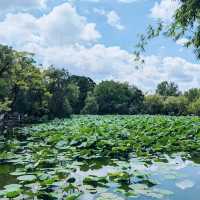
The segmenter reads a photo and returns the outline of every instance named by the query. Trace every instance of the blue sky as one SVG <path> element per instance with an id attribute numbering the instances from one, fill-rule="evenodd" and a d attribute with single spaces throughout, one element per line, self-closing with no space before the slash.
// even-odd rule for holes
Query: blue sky
<path id="1" fill-rule="evenodd" d="M 170 0 L 67 0 L 0 0 L 0 43 L 10 45 L 19 50 L 28 51 L 35 53 L 37 61 L 45 66 L 52 64 L 58 67 L 65 67 L 72 73 L 91 77 L 96 81 L 113 79 L 122 82 L 126 81 L 137 86 L 146 91 L 153 91 L 158 83 L 163 80 L 174 81 L 179 84 L 180 88 L 183 90 L 193 87 L 198 87 L 200 82 L 200 66 L 191 49 L 184 48 L 183 44 L 186 39 L 184 38 L 176 42 L 164 37 L 160 37 L 152 41 L 147 47 L 147 51 L 143 56 L 146 61 L 144 66 L 139 69 L 134 68 L 135 64 L 133 57 L 134 46 L 138 39 L 138 34 L 145 32 L 146 27 L 150 24 L 154 24 L 158 19 L 162 19 L 166 24 L 170 23 L 174 12 L 179 5 L 178 1 Z"/>

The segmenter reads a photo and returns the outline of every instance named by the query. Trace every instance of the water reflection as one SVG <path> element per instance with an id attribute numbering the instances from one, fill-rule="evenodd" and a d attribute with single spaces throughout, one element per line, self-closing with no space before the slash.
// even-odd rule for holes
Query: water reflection
<path id="1" fill-rule="evenodd" d="M 17 182 L 16 177 L 15 177 L 11 175 L 9 174 L 13 172 L 14 172 L 16 167 L 15 166 L 8 163 L 6 164 L 0 164 L 0 190 L 3 189 L 4 186 L 9 184 L 13 184 Z"/>
<path id="2" fill-rule="evenodd" d="M 133 157 L 129 160 L 125 161 L 121 161 L 116 159 L 100 158 L 86 159 L 83 161 L 75 162 L 73 165 L 76 169 L 68 175 L 74 179 L 76 185 L 79 185 L 83 193 L 79 199 L 82 200 L 109 200 L 114 198 L 116 200 L 130 200 L 134 199 L 139 200 L 148 200 L 159 199 L 161 198 L 167 200 L 197 200 L 200 193 L 200 165 L 190 160 L 186 159 L 181 155 L 176 155 L 170 156 L 164 155 L 162 161 L 160 160 L 148 162 L 145 159 Z M 0 164 L 0 190 L 7 184 L 12 184 L 17 182 L 15 176 L 11 176 L 10 173 L 15 171 L 16 166 L 6 163 L 8 164 Z M 84 180 L 88 177 L 87 181 Z M 65 180 L 63 180 L 65 184 Z"/>

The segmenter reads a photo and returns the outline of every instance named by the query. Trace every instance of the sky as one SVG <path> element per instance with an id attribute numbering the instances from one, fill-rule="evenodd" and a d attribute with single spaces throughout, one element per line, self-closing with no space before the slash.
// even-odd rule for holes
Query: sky
<path id="1" fill-rule="evenodd" d="M 179 6 L 178 0 L 0 0 L 0 43 L 8 45 L 20 51 L 26 51 L 34 53 L 38 64 L 45 66 L 53 65 L 60 68 L 65 68 L 72 74 L 88 76 L 98 82 L 105 80 L 114 80 L 122 82 L 128 82 L 132 85 L 135 85 L 146 92 L 150 92 L 154 91 L 158 83 L 165 80 L 176 82 L 181 90 L 186 90 L 193 87 L 199 87 L 200 83 L 200 63 L 194 56 L 192 49 L 188 49 L 182 46 L 187 39 L 183 38 L 175 42 L 163 36 L 157 38 L 150 42 L 144 55 L 145 64 L 137 69 L 133 53 L 139 34 L 144 33 L 149 24 L 154 24 L 160 19 L 167 24 L 171 22 L 173 14 Z"/>

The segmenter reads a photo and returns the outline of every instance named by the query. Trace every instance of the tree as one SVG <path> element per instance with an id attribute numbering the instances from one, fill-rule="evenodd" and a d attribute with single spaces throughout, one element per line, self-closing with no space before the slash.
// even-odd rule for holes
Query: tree
<path id="1" fill-rule="evenodd" d="M 189 104 L 188 109 L 188 113 L 193 114 L 199 116 L 200 116 L 200 98 L 197 99 L 193 102 Z"/>
<path id="2" fill-rule="evenodd" d="M 0 46 L 0 114 L 6 113 L 10 111 L 11 110 L 11 106 L 12 100 L 10 99 L 11 83 L 11 71 L 16 60 L 15 53 L 13 49 L 7 46 L 1 45 Z"/>
<path id="3" fill-rule="evenodd" d="M 66 90 L 67 88 L 67 97 L 74 113 L 75 109 L 76 111 L 76 106 L 78 102 L 80 93 L 79 87 L 75 84 L 74 83 L 70 83 L 68 84 Z"/>
<path id="4" fill-rule="evenodd" d="M 1 67 L 0 90 L 0 102 L 1 112 L 8 113 L 8 112 L 12 113 L 17 112 L 18 114 L 32 116 L 40 117 L 47 112 L 48 93 L 44 83 L 44 78 L 41 71 L 35 66 L 35 62 L 33 58 L 33 55 L 25 52 L 18 52 L 6 47 L 5 45 L 4 49 L 1 45 L 0 50 L 0 54 L 2 58 L 0 62 Z M 5 64 L 6 67 L 3 67 L 3 62 L 7 62 Z M 10 61 L 5 60 L 10 58 Z"/>
<path id="5" fill-rule="evenodd" d="M 35 62 L 31 54 L 26 53 L 22 52 L 16 52 L 15 57 L 16 55 L 16 61 L 14 65 L 12 67 L 10 77 L 11 75 L 10 88 L 10 98 L 12 101 L 11 106 L 11 110 L 12 112 L 16 112 L 20 114 L 36 117 L 40 117 L 44 115 L 48 112 L 48 99 L 50 94 L 49 94 L 45 85 L 45 83 L 43 75 L 40 69 L 35 66 Z"/>
<path id="6" fill-rule="evenodd" d="M 6 98 L 5 97 L 4 101 L 1 101 L 0 104 L 0 115 L 3 114 L 4 114 L 10 111 L 12 109 L 10 107 L 11 101 Z"/>
<path id="7" fill-rule="evenodd" d="M 156 94 L 160 95 L 161 96 L 167 97 L 168 96 L 179 96 L 180 94 L 179 89 L 178 91 L 178 87 L 174 82 L 170 82 L 164 81 L 159 84 L 158 85 L 156 90 Z"/>
<path id="8" fill-rule="evenodd" d="M 198 99 L 199 97 L 200 99 L 200 89 L 196 88 L 191 88 L 193 89 L 190 89 L 184 93 L 184 96 L 189 100 L 187 101 L 192 102 Z"/>
<path id="9" fill-rule="evenodd" d="M 144 105 L 143 102 L 144 104 L 144 96 L 141 90 L 140 90 L 135 86 L 131 86 L 133 87 L 129 87 L 130 94 L 129 107 L 129 114 L 137 114 L 141 113 L 142 110 Z"/>
<path id="10" fill-rule="evenodd" d="M 50 91 L 51 97 L 48 104 L 49 110 L 49 114 L 50 118 L 58 117 L 59 118 L 69 117 L 72 112 L 72 110 L 71 106 L 67 97 L 67 88 L 69 80 L 69 72 L 64 69 L 57 69 L 53 67 L 49 67 L 45 72 L 46 82 L 49 93 Z"/>
<path id="11" fill-rule="evenodd" d="M 18 79 L 14 87 L 15 87 L 15 97 L 12 104 L 12 110 L 13 112 L 17 112 L 21 114 L 26 114 L 29 116 L 37 117 L 41 117 L 46 114 L 48 114 L 48 102 L 51 95 L 50 95 L 45 84 L 44 77 L 40 70 L 34 66 L 30 65 L 21 71 L 24 74 L 18 73 Z"/>
<path id="12" fill-rule="evenodd" d="M 163 101 L 165 101 L 162 99 L 164 98 L 158 95 L 149 95 L 145 97 L 144 104 L 144 113 L 147 114 L 153 115 L 156 114 L 162 114 L 163 112 L 164 105 Z"/>
<path id="13" fill-rule="evenodd" d="M 140 91 L 135 87 L 131 87 L 126 83 L 121 83 L 113 81 L 102 81 L 100 84 L 95 87 L 94 92 L 97 102 L 99 106 L 99 114 L 127 114 L 131 113 L 133 114 L 137 113 L 141 106 L 141 103 L 143 99 L 143 95 L 141 91 Z"/>
<path id="14" fill-rule="evenodd" d="M 200 1 L 198 0 L 178 0 L 179 4 L 180 4 L 173 17 L 170 24 L 166 24 L 166 23 L 162 21 L 158 21 L 157 25 L 156 27 L 151 25 L 149 25 L 147 29 L 145 34 L 141 34 L 139 40 L 137 45 L 136 43 L 135 59 L 140 61 L 145 62 L 144 61 L 141 56 L 141 53 L 145 52 L 146 45 L 147 45 L 150 40 L 162 34 L 163 35 L 171 38 L 176 41 L 180 39 L 181 38 L 185 38 L 186 40 L 185 47 L 192 47 L 192 48 L 198 59 L 200 59 L 200 14 L 199 16 L 200 10 Z"/>
<path id="15" fill-rule="evenodd" d="M 115 114 L 121 112 L 125 112 L 124 109 L 125 108 L 128 106 L 124 104 L 128 103 L 127 102 L 127 99 L 123 99 L 128 97 L 125 96 L 125 87 L 128 87 L 123 84 L 117 82 L 111 81 L 102 81 L 101 83 L 96 86 L 94 90 L 94 94 L 97 100 L 97 102 L 99 106 L 99 113 L 102 114 Z M 128 108 L 126 111 L 127 114 L 128 110 Z"/>
<path id="16" fill-rule="evenodd" d="M 72 75 L 69 80 L 71 83 L 76 84 L 79 88 L 79 97 L 77 102 L 74 106 L 74 110 L 75 114 L 79 114 L 83 108 L 85 103 L 85 100 L 87 96 L 88 92 L 92 92 L 96 84 L 95 83 L 92 79 L 88 77 Z"/>
<path id="17" fill-rule="evenodd" d="M 175 40 L 177 40 L 183 37 L 187 38 L 188 42 L 184 46 L 190 47 L 194 47 L 195 53 L 199 59 L 200 57 L 200 14 L 199 16 L 200 10 L 200 1 L 198 0 L 180 0 L 180 6 L 177 10 L 173 18 L 173 20 L 169 27 L 168 32 L 167 30 L 167 35 L 171 37 Z"/>
<path id="18" fill-rule="evenodd" d="M 167 98 L 164 102 L 164 114 L 171 115 L 186 115 L 187 113 L 187 109 L 188 101 L 186 97 L 182 96 L 174 97 L 176 96 L 169 96 L 171 97 L 167 97 Z"/>
<path id="19" fill-rule="evenodd" d="M 16 58 L 15 60 L 15 51 L 10 47 L 4 45 L 0 45 L 0 78 L 2 78 L 5 74 L 8 75 L 12 67 L 15 62 Z"/>
<path id="20" fill-rule="evenodd" d="M 85 101 L 85 105 L 81 112 L 83 114 L 98 114 L 99 106 L 95 97 L 91 92 L 89 92 Z"/>

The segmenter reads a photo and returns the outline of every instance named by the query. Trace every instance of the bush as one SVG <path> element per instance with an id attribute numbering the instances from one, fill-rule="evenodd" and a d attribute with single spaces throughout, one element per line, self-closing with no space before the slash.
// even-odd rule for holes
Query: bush
<path id="1" fill-rule="evenodd" d="M 171 96 L 170 97 L 166 97 L 168 98 L 164 101 L 164 114 L 171 115 L 186 115 L 187 113 L 187 109 L 188 101 L 186 97 L 182 96 L 177 97 Z"/>
<path id="2" fill-rule="evenodd" d="M 200 98 L 195 101 L 189 104 L 188 109 L 188 113 L 193 114 L 199 116 L 200 116 Z"/>
<path id="3" fill-rule="evenodd" d="M 150 95 L 145 97 L 144 106 L 144 111 L 142 111 L 146 114 L 152 114 L 150 115 L 158 114 L 162 114 L 163 110 L 163 98 L 161 96 L 157 95 Z"/>

